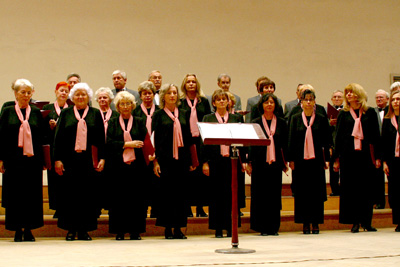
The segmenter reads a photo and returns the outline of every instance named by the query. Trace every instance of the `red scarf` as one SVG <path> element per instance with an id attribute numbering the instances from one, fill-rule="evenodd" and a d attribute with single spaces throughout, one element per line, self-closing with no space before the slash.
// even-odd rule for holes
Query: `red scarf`
<path id="1" fill-rule="evenodd" d="M 226 111 L 224 115 L 224 120 L 222 120 L 222 118 L 218 112 L 215 112 L 215 115 L 219 123 L 227 123 L 229 117 L 229 113 Z M 220 146 L 221 154 L 224 157 L 229 157 L 229 146 L 223 145 Z"/>
<path id="2" fill-rule="evenodd" d="M 15 106 L 15 110 L 18 117 L 21 122 L 21 125 L 19 129 L 18 143 L 18 147 L 22 147 L 23 149 L 23 155 L 30 157 L 34 156 L 31 129 L 28 121 L 30 116 L 31 109 L 32 108 L 28 105 L 26 109 L 25 119 L 24 120 L 23 115 L 19 106 L 17 102 L 16 102 Z"/>
<path id="3" fill-rule="evenodd" d="M 179 158 L 179 147 L 183 147 L 184 146 L 183 141 L 181 125 L 179 119 L 179 111 L 177 107 L 175 107 L 174 114 L 172 114 L 170 110 L 166 108 L 164 108 L 164 110 L 169 117 L 174 121 L 173 130 L 173 156 L 177 161 Z"/>
<path id="4" fill-rule="evenodd" d="M 124 132 L 124 142 L 132 141 L 132 139 L 130 133 L 130 132 L 132 128 L 133 121 L 133 117 L 131 114 L 130 116 L 127 127 L 126 126 L 123 117 L 122 119 L 122 115 L 120 115 L 119 118 L 119 122 L 121 127 Z M 135 160 L 136 159 L 135 156 L 134 148 L 124 148 L 123 157 L 124 162 L 128 164 L 129 164 Z"/>
<path id="5" fill-rule="evenodd" d="M 275 148 L 274 139 L 273 137 L 275 133 L 276 129 L 277 120 L 275 115 L 273 115 L 273 117 L 271 121 L 271 130 L 268 126 L 268 124 L 265 115 L 263 115 L 262 118 L 262 122 L 265 130 L 270 140 L 270 145 L 268 146 L 267 147 L 266 162 L 270 164 L 276 161 L 275 152 Z"/>
<path id="6" fill-rule="evenodd" d="M 306 116 L 304 112 L 304 110 L 302 113 L 302 117 L 304 125 L 307 127 L 305 138 L 304 147 L 304 159 L 306 160 L 313 159 L 315 158 L 315 154 L 313 140 L 312 130 L 311 128 L 314 122 L 315 118 L 315 112 L 313 112 L 312 116 L 311 116 L 309 125 L 306 124 L 308 124 Z"/>
<path id="7" fill-rule="evenodd" d="M 78 121 L 76 137 L 75 150 L 79 153 L 86 150 L 87 142 L 87 125 L 85 120 L 84 119 L 89 111 L 89 107 L 87 106 L 84 111 L 82 118 L 81 117 L 75 105 L 73 109 L 75 116 Z"/>

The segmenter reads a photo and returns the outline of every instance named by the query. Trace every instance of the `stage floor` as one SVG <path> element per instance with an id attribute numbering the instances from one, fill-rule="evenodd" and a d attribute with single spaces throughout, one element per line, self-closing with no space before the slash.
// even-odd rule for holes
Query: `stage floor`
<path id="1" fill-rule="evenodd" d="M 400 266 L 400 233 L 394 232 L 394 228 L 381 228 L 376 232 L 361 232 L 354 235 L 347 230 L 323 231 L 318 235 L 304 235 L 300 232 L 285 232 L 277 236 L 261 236 L 257 234 L 239 234 L 239 248 L 254 249 L 256 253 L 246 254 L 223 254 L 215 253 L 216 249 L 231 248 L 230 238 L 217 239 L 210 235 L 202 236 L 188 236 L 188 240 L 166 240 L 161 237 L 145 237 L 140 241 L 116 241 L 112 238 L 96 238 L 92 241 L 77 241 L 67 242 L 62 238 L 37 238 L 36 242 L 30 243 L 26 242 L 16 243 L 10 238 L 0 238 L 0 266 L 14 267 L 19 266 L 39 267 L 52 266 L 108 267 L 147 266 L 263 266 L 267 265 L 278 266 Z"/>

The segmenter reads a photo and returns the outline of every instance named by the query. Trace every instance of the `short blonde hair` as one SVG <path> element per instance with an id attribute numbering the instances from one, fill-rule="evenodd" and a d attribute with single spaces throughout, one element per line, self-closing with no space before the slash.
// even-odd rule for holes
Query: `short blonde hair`
<path id="1" fill-rule="evenodd" d="M 162 110 L 165 106 L 165 102 L 164 97 L 167 92 L 173 87 L 175 87 L 177 90 L 177 99 L 176 106 L 177 108 L 180 104 L 181 103 L 179 97 L 179 89 L 177 85 L 173 84 L 165 84 L 160 88 L 159 93 L 159 100 L 160 98 L 159 106 Z"/>
<path id="2" fill-rule="evenodd" d="M 120 101 L 124 100 L 128 101 L 132 103 L 132 109 L 133 111 L 136 107 L 136 103 L 134 95 L 126 91 L 121 91 L 115 96 L 114 101 L 115 106 L 118 113 L 119 112 L 120 114 L 119 105 Z"/>
<path id="3" fill-rule="evenodd" d="M 367 101 L 368 98 L 366 93 L 363 87 L 359 84 L 355 83 L 350 83 L 352 84 L 347 85 L 344 90 L 344 109 L 345 111 L 349 111 L 350 109 L 350 104 L 346 96 L 348 92 L 353 92 L 357 97 L 358 103 L 361 104 L 361 108 L 360 108 L 363 112 L 364 113 L 368 110 Z"/>
<path id="4" fill-rule="evenodd" d="M 114 96 L 110 88 L 108 87 L 100 87 L 95 93 L 95 101 L 98 101 L 98 95 L 102 93 L 107 93 L 110 100 L 111 102 L 114 98 Z"/>
<path id="5" fill-rule="evenodd" d="M 21 87 L 28 87 L 34 90 L 34 86 L 33 85 L 29 80 L 25 79 L 16 79 L 12 84 L 11 88 L 16 92 L 18 92 L 19 91 Z"/>

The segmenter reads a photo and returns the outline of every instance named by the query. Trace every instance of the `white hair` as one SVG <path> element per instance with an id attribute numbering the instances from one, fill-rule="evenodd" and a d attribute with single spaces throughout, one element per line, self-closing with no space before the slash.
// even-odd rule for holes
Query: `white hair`
<path id="1" fill-rule="evenodd" d="M 85 90 L 87 93 L 89 97 L 89 102 L 92 99 L 93 95 L 93 91 L 89 86 L 87 83 L 78 83 L 73 86 L 73 87 L 70 91 L 69 97 L 72 101 L 74 94 L 75 94 L 77 90 Z"/>
<path id="2" fill-rule="evenodd" d="M 116 70 L 111 74 L 114 75 L 120 74 L 123 78 L 125 80 L 127 79 L 127 75 L 126 72 L 120 70 Z"/>
<path id="3" fill-rule="evenodd" d="M 100 87 L 95 93 L 95 101 L 99 100 L 98 99 L 98 95 L 102 93 L 107 93 L 107 94 L 111 101 L 112 100 L 114 99 L 114 95 L 109 87 Z"/>
<path id="4" fill-rule="evenodd" d="M 390 96 L 388 92 L 382 89 L 378 89 L 376 92 L 376 94 L 379 93 L 384 93 L 386 96 L 388 100 Z"/>
<path id="5" fill-rule="evenodd" d="M 12 84 L 11 88 L 15 91 L 17 92 L 22 86 L 25 86 L 31 88 L 33 90 L 34 90 L 34 86 L 33 85 L 29 80 L 25 79 L 18 79 L 16 80 L 12 83 Z"/>
<path id="6" fill-rule="evenodd" d="M 390 90 L 390 91 L 394 90 L 396 88 L 400 88 L 400 82 L 395 82 L 391 85 Z"/>

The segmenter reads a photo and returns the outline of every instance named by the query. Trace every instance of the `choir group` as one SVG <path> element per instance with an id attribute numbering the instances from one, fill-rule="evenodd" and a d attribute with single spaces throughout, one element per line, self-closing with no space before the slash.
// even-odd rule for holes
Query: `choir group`
<path id="1" fill-rule="evenodd" d="M 275 94 L 275 83 L 264 75 L 255 82 L 259 95 L 249 99 L 246 112 L 242 112 L 240 97 L 228 91 L 232 79 L 224 73 L 217 78 L 220 88 L 210 96 L 205 96 L 195 74 L 186 74 L 180 87 L 174 84 L 163 84 L 160 71 L 151 72 L 147 81 L 141 83 L 137 92 L 126 88 L 126 73 L 117 70 L 113 74 L 114 90 L 103 86 L 95 92 L 75 74 L 68 75 L 67 82 L 59 82 L 55 88 L 56 101 L 39 109 L 33 100 L 34 86 L 27 79 L 18 79 L 11 84 L 16 100 L 4 103 L 0 118 L 0 171 L 3 175 L 2 205 L 5 209 L 5 228 L 15 232 L 14 242 L 36 241 L 30 230 L 44 226 L 43 215 L 42 178 L 43 168 L 47 169 L 50 209 L 56 210 L 57 226 L 67 231 L 66 240 L 91 240 L 89 232 L 97 229 L 97 220 L 103 208 L 109 211 L 109 232 L 116 235 L 116 240 L 124 240 L 127 233 L 131 240 L 139 240 L 146 229 L 147 208 L 151 206 L 151 217 L 156 218 L 156 226 L 165 227 L 165 239 L 187 239 L 181 229 L 187 226 L 187 217 L 193 216 L 190 206 L 196 206 L 197 217 L 209 217 L 209 228 L 215 230 L 215 237 L 231 236 L 231 151 L 227 145 L 203 145 L 197 122 L 224 123 L 243 123 L 246 114 L 246 122 L 259 124 L 270 141 L 270 146 L 241 147 L 238 167 L 238 208 L 245 207 L 244 173 L 251 175 L 251 193 L 250 228 L 264 235 L 279 235 L 281 212 L 282 173 L 292 169 L 292 190 L 295 201 L 294 222 L 303 224 L 303 234 L 319 234 L 319 224 L 324 224 L 324 203 L 327 199 L 325 170 L 331 167 L 333 172 L 340 173 L 340 188 L 335 190 L 340 196 L 339 223 L 352 225 L 351 232 L 358 233 L 360 226 L 366 231 L 378 231 L 371 225 L 373 212 L 376 169 L 382 167 L 389 181 L 389 200 L 393 213 L 393 223 L 398 225 L 395 232 L 400 232 L 400 147 L 398 124 L 400 108 L 400 83 L 393 85 L 381 128 L 376 111 L 367 105 L 367 94 L 361 85 L 353 83 L 346 86 L 344 92 L 335 91 L 332 98 L 335 108 L 340 109 L 337 119 L 328 115 L 325 108 L 316 103 L 316 92 L 310 84 L 300 84 L 297 91 L 298 99 L 287 103 L 283 111 L 281 100 Z M 100 109 L 90 106 L 93 96 Z M 203 206 L 209 206 L 209 215 L 204 212 Z"/>

